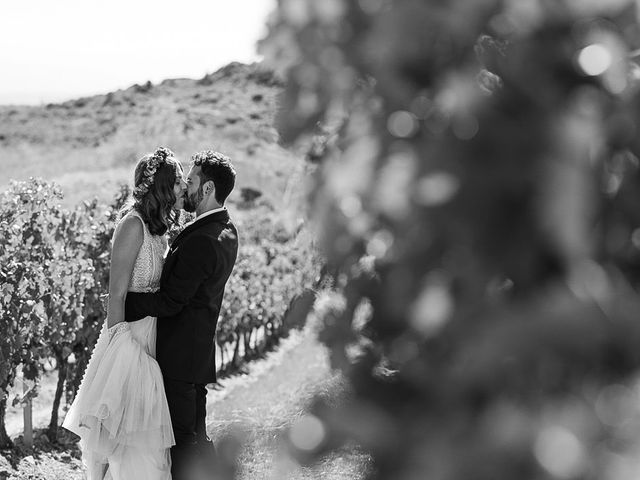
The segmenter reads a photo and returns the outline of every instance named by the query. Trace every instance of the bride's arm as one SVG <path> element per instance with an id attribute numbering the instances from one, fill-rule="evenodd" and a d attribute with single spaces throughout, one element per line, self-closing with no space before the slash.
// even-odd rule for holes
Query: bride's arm
<path id="1" fill-rule="evenodd" d="M 138 218 L 132 216 L 125 219 L 119 226 L 115 233 L 113 242 L 110 268 L 109 293 L 107 310 L 108 328 L 124 320 L 124 307 L 130 280 L 138 253 L 143 241 L 144 232 L 141 222 Z"/>

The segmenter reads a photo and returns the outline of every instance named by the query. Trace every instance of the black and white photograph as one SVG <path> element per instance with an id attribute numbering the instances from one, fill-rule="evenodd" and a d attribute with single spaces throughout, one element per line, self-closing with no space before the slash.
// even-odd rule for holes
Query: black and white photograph
<path id="1" fill-rule="evenodd" d="M 635 480 L 640 478 L 640 0 L 207 0 L 163 1 L 24 0 L 0 4 L 0 480 Z"/>

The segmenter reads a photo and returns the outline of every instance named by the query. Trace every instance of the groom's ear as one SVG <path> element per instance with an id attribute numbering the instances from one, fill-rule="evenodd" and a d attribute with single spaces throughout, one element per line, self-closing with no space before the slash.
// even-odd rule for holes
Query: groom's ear
<path id="1" fill-rule="evenodd" d="M 203 192 L 205 195 L 209 195 L 215 191 L 215 185 L 213 181 L 209 180 L 203 185 Z"/>

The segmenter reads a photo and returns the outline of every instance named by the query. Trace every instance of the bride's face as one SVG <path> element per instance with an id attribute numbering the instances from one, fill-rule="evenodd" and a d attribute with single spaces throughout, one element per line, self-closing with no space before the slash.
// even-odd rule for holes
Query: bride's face
<path id="1" fill-rule="evenodd" d="M 187 187 L 186 183 L 183 178 L 183 171 L 182 167 L 178 164 L 178 170 L 175 181 L 174 186 L 174 193 L 176 197 L 176 201 L 173 207 L 174 210 L 179 210 L 183 209 L 184 205 L 184 198 Z"/>

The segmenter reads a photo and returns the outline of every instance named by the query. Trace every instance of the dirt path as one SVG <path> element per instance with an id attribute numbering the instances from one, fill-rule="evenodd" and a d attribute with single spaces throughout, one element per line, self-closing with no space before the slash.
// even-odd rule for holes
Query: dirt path
<path id="1" fill-rule="evenodd" d="M 265 357 L 248 365 L 246 374 L 221 380 L 221 389 L 209 391 L 207 425 L 211 437 L 217 441 L 233 430 L 241 430 L 246 434 L 240 456 L 239 479 L 305 479 L 356 480 L 362 478 L 369 462 L 366 456 L 355 451 L 344 452 L 326 459 L 313 468 L 301 468 L 280 453 L 277 439 L 295 419 L 302 415 L 309 402 L 316 393 L 332 394 L 341 390 L 340 377 L 329 369 L 326 349 L 318 343 L 313 333 L 308 329 L 302 332 L 294 331 L 276 350 Z M 75 458 L 76 452 L 54 451 L 25 456 L 0 456 L 0 480 L 82 480 L 83 476 L 79 459 Z"/>

